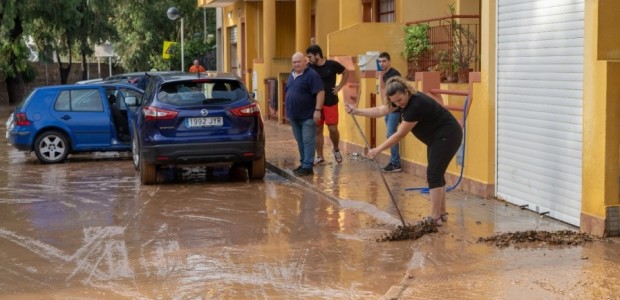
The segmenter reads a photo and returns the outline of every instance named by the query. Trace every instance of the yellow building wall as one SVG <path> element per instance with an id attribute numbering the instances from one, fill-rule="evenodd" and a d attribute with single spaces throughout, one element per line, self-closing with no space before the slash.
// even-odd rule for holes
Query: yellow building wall
<path id="1" fill-rule="evenodd" d="M 254 61 L 253 66 L 253 70 L 257 75 L 257 91 L 255 97 L 260 107 L 262 116 L 266 121 L 268 114 L 268 105 L 266 97 L 266 87 L 264 82 L 265 78 L 264 68 L 264 64 L 261 62 Z"/>
<path id="2" fill-rule="evenodd" d="M 620 13 L 620 8 L 617 0 L 599 0 L 600 7 L 605 8 L 598 10 L 598 27 L 605 30 L 599 30 L 598 35 L 599 37 L 597 41 L 597 58 L 600 60 L 620 60 L 620 40 L 618 37 L 620 33 L 620 26 L 617 25 L 617 20 Z M 590 5 L 595 5 L 595 3 L 589 3 L 585 2 Z"/>
<path id="3" fill-rule="evenodd" d="M 454 1 L 455 4 L 456 14 L 463 15 L 475 15 L 480 14 L 481 4 L 484 1 L 476 0 L 462 0 L 458 1 Z"/>
<path id="4" fill-rule="evenodd" d="M 431 1 L 425 0 L 406 0 L 400 2 L 402 3 L 401 10 L 403 13 L 402 19 L 402 23 L 404 23 L 421 20 L 443 17 L 449 15 L 448 5 L 456 1 L 452 0 L 435 0 Z"/>
<path id="5" fill-rule="evenodd" d="M 324 53 L 328 47 L 327 41 L 327 37 L 329 33 L 339 30 L 339 24 L 340 6 L 335 4 L 335 0 L 316 0 L 314 8 L 315 14 L 315 42 L 322 48 L 324 52 L 323 54 L 327 57 L 329 53 Z"/>
<path id="6" fill-rule="evenodd" d="M 586 1 L 585 7 L 584 76 L 583 90 L 584 94 L 583 109 L 583 140 L 582 213 L 600 219 L 606 219 L 606 207 L 610 205 L 618 205 L 620 200 L 620 189 L 618 179 L 620 175 L 619 151 L 620 139 L 620 105 L 618 99 L 620 99 L 620 88 L 617 81 L 620 76 L 620 62 L 610 62 L 605 59 L 617 59 L 616 52 L 620 54 L 620 44 L 616 38 L 620 32 L 615 20 L 620 9 L 620 1 Z M 602 41 L 600 40 L 614 36 L 614 41 Z"/>
<path id="7" fill-rule="evenodd" d="M 495 94 L 496 80 L 496 32 L 495 28 L 496 20 L 496 0 L 482 1 L 480 29 L 482 38 L 481 43 L 481 82 L 473 84 L 473 98 L 467 124 L 467 132 L 466 177 L 475 181 L 490 185 L 495 184 L 495 160 L 496 156 L 495 152 L 496 136 L 495 128 L 496 102 Z"/>
<path id="8" fill-rule="evenodd" d="M 246 34 L 245 35 L 246 59 L 247 69 L 253 69 L 253 61 L 262 57 L 258 55 L 262 52 L 262 45 L 260 42 L 262 35 L 262 20 L 260 12 L 262 12 L 256 2 L 246 2 L 244 13 Z M 250 82 L 251 76 L 247 82 Z"/>
<path id="9" fill-rule="evenodd" d="M 290 58 L 295 51 L 295 21 L 295 2 L 288 2 L 276 1 L 276 7 L 277 15 L 276 22 L 276 58 Z"/>
<path id="10" fill-rule="evenodd" d="M 338 2 L 331 0 L 325 0 L 334 5 L 338 4 L 340 14 L 339 15 L 339 28 L 344 28 L 360 23 L 362 20 L 362 9 L 361 0 L 339 0 Z M 317 18 L 316 23 L 320 22 Z M 327 9 L 332 9 L 328 7 Z"/>

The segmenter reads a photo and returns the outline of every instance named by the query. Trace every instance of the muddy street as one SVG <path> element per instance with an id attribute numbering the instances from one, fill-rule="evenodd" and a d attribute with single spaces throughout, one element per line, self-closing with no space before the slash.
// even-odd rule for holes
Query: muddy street
<path id="1" fill-rule="evenodd" d="M 399 223 L 387 194 L 369 162 L 349 154 L 341 165 L 330 163 L 316 169 L 317 174 L 311 178 L 298 178 L 288 173 L 295 160 L 272 158 L 281 171 L 269 172 L 263 181 L 248 181 L 246 173 L 237 170 L 190 168 L 179 171 L 167 170 L 161 173 L 169 183 L 143 187 L 136 176 L 129 154 L 95 154 L 71 156 L 65 164 L 46 165 L 0 142 L 0 299 L 455 299 L 617 299 L 616 291 L 620 289 L 620 240 L 613 238 L 571 246 L 532 242 L 500 247 L 477 240 L 499 233 L 529 230 L 577 230 L 571 226 L 495 200 L 478 198 L 462 192 L 448 193 L 449 221 L 439 229 L 416 240 L 376 242 Z M 414 222 L 424 216 L 429 206 L 426 194 L 404 192 L 404 187 L 421 184 L 405 173 L 389 175 L 390 185 L 395 191 L 405 220 Z M 290 132 L 280 135 L 271 128 L 270 153 L 285 153 Z"/>
<path id="2" fill-rule="evenodd" d="M 43 165 L 3 144 L 1 150 L 2 172 L 0 196 L 0 299 L 56 298 L 61 299 L 78 297 L 93 298 L 181 299 L 199 297 L 206 299 L 221 298 L 377 298 L 402 277 L 409 250 L 404 244 L 377 244 L 360 235 L 360 228 L 370 221 L 352 211 L 342 211 L 329 201 L 289 183 L 279 176 L 269 173 L 264 181 L 253 182 L 227 175 L 227 169 L 216 170 L 207 180 L 191 178 L 183 182 L 141 187 L 128 157 L 102 156 L 75 156 L 66 163 L 54 165 Z"/>

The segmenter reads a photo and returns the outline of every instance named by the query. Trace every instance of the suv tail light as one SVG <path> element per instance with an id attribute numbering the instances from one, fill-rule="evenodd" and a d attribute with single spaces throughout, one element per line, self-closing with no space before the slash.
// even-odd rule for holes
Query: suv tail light
<path id="1" fill-rule="evenodd" d="M 26 113 L 17 113 L 14 118 L 14 122 L 15 126 L 30 126 L 31 124 L 31 123 L 27 118 Z"/>
<path id="2" fill-rule="evenodd" d="M 155 107 L 150 106 L 146 106 L 143 110 L 143 113 L 146 121 L 166 120 L 173 119 L 178 115 L 178 111 L 167 110 Z"/>
<path id="3" fill-rule="evenodd" d="M 230 110 L 230 111 L 233 115 L 238 117 L 247 116 L 260 115 L 260 110 L 259 106 L 255 103 L 253 103 L 248 105 Z"/>

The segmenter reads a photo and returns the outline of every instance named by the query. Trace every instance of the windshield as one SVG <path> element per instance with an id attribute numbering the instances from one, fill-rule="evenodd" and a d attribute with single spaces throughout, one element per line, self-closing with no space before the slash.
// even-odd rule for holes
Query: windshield
<path id="1" fill-rule="evenodd" d="M 230 80 L 210 80 L 208 81 L 197 81 L 175 82 L 168 83 L 163 85 L 158 93 L 157 97 L 158 101 L 179 106 L 187 106 L 199 104 L 204 104 L 230 102 L 236 101 L 247 97 L 247 93 L 243 87 L 238 81 Z"/>

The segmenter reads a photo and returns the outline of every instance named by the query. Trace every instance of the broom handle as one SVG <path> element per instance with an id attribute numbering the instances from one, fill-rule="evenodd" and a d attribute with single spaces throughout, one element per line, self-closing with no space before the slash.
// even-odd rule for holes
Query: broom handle
<path id="1" fill-rule="evenodd" d="M 373 158 L 372 160 L 374 163 L 379 172 L 381 178 L 388 192 L 392 202 L 397 212 L 401 222 L 402 222 L 403 227 L 406 227 L 406 224 L 403 218 L 399 208 L 396 202 L 395 197 L 392 192 L 382 172 L 381 168 L 376 160 Z M 349 115 L 351 115 L 356 126 L 358 130 L 364 141 L 367 148 L 370 149 L 370 147 L 366 137 L 363 132 L 359 124 L 356 119 L 355 115 L 352 113 Z"/>

